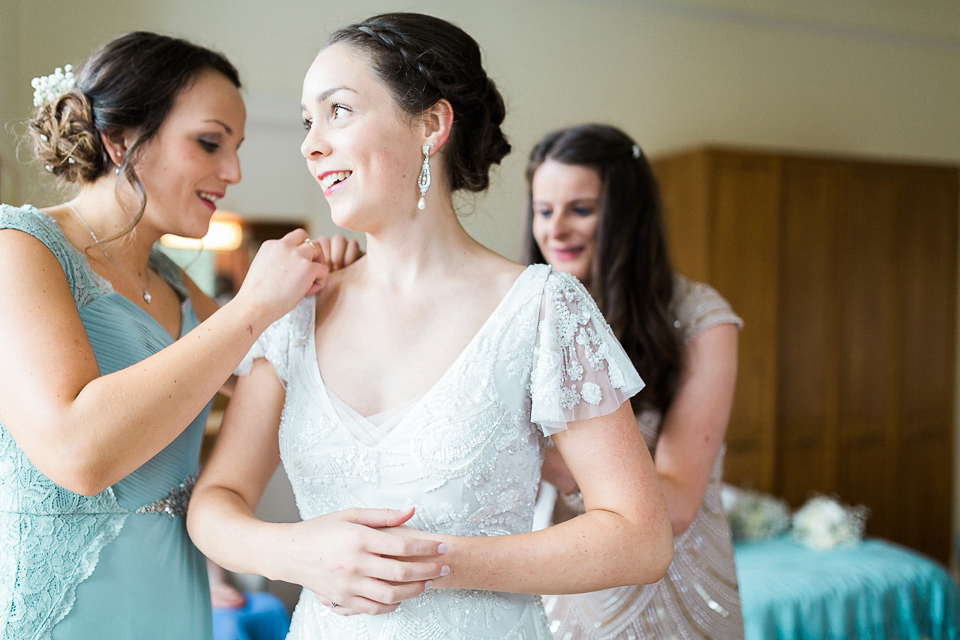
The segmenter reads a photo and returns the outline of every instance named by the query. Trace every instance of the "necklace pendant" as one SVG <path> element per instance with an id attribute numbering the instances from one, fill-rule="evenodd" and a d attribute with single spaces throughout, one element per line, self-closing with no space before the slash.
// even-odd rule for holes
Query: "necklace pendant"
<path id="1" fill-rule="evenodd" d="M 144 299 L 146 303 L 150 304 L 152 301 L 152 297 L 150 293 L 145 289 L 143 291 L 143 299 Z"/>

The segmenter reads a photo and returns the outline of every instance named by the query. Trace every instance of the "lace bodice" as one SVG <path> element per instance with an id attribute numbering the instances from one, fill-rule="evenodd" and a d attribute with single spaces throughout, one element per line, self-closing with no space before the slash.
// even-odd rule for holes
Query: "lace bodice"
<path id="1" fill-rule="evenodd" d="M 583 287 L 573 278 L 539 264 L 526 269 L 460 356 L 431 389 L 390 418 L 388 430 L 346 409 L 327 389 L 317 365 L 314 338 L 314 300 L 307 300 L 263 335 L 250 357 L 267 357 L 287 387 L 279 434 L 281 455 L 303 519 L 354 506 L 418 509 L 409 524 L 421 530 L 463 536 L 502 535 L 530 531 L 546 433 L 565 428 L 567 422 L 607 414 L 641 388 L 642 382 Z M 305 590 L 294 616 L 291 638 L 441 638 L 460 639 L 549 638 L 545 619 L 536 596 L 461 590 L 431 590 L 388 615 L 342 617 L 331 613 Z"/>
<path id="2" fill-rule="evenodd" d="M 139 508 L 149 508 L 195 469 L 205 411 L 191 428 L 134 474 L 93 497 L 76 494 L 56 485 L 34 466 L 0 422 L 0 623 L 0 638 L 50 638 L 56 627 L 76 605 L 78 587 L 94 573 L 105 547 L 127 543 L 119 539 L 131 514 Z M 173 341 L 160 326 L 134 304 L 114 293 L 110 283 L 95 273 L 84 256 L 68 242 L 55 220 L 33 207 L 0 206 L 0 229 L 16 229 L 38 238 L 58 260 L 66 276 L 102 374 L 130 365 Z M 156 250 L 151 257 L 151 266 L 184 298 L 184 332 L 197 325 L 179 267 Z M 130 588 L 136 575 L 131 565 Z M 149 527 L 129 537 L 141 536 Z"/>

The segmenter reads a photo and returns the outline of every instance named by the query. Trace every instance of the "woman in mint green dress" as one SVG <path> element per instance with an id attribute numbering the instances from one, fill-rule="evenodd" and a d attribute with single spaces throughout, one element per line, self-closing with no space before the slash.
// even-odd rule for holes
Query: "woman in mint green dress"
<path id="1" fill-rule="evenodd" d="M 105 44 L 74 77 L 70 68 L 34 82 L 37 110 L 28 127 L 38 161 L 63 184 L 76 187 L 73 199 L 46 209 L 0 205 L 0 367 L 5 372 L 0 397 L 0 639 L 212 638 L 210 599 L 204 560 L 187 538 L 184 521 L 209 403 L 265 328 L 322 285 L 328 271 L 320 252 L 301 229 L 263 245 L 235 299 L 220 309 L 153 246 L 163 233 L 203 237 L 218 199 L 241 178 L 237 150 L 244 136 L 245 113 L 236 70 L 223 56 L 179 39 L 142 32 L 128 34 Z M 398 523 L 404 516 L 354 513 L 350 522 L 363 535 L 380 535 L 368 527 Z M 417 563 L 413 578 L 425 580 L 439 574 L 439 564 Z M 434 542 L 409 547 L 417 556 L 436 553 Z"/>

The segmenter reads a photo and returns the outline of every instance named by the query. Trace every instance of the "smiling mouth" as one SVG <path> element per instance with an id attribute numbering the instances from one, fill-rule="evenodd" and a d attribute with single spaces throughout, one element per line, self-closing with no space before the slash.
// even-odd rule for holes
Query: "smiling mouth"
<path id="1" fill-rule="evenodd" d="M 552 253 L 560 259 L 571 259 L 576 257 L 580 255 L 583 251 L 583 247 L 577 247 L 575 248 L 553 249 Z"/>
<path id="2" fill-rule="evenodd" d="M 320 186 L 325 190 L 333 186 L 342 182 L 352 175 L 352 171 L 342 171 L 338 172 L 332 172 L 325 175 L 320 179 Z"/>
<path id="3" fill-rule="evenodd" d="M 197 191 L 198 197 L 211 205 L 216 209 L 217 201 L 223 196 L 220 194 L 211 192 L 201 191 Z"/>

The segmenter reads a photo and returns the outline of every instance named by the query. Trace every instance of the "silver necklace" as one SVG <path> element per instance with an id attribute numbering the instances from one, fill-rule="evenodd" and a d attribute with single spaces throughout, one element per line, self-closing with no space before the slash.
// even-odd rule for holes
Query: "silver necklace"
<path id="1" fill-rule="evenodd" d="M 144 301 L 149 304 L 152 302 L 152 297 L 148 290 L 149 278 L 149 268 L 147 269 L 145 277 L 146 285 L 140 285 L 139 281 L 129 272 L 117 263 L 107 251 L 96 234 L 72 203 L 68 201 L 65 203 L 79 219 L 90 234 L 94 242 L 108 260 L 120 271 L 139 287 L 142 288 L 142 293 Z"/>

